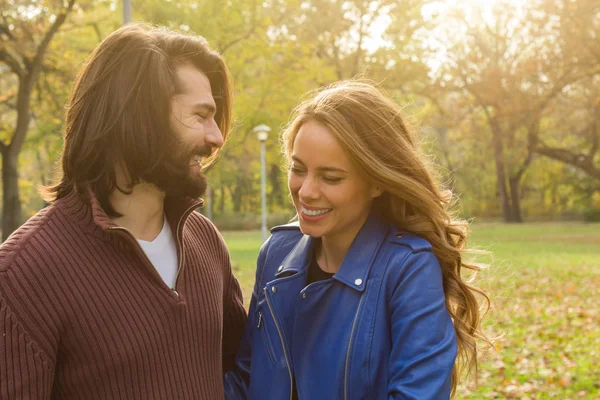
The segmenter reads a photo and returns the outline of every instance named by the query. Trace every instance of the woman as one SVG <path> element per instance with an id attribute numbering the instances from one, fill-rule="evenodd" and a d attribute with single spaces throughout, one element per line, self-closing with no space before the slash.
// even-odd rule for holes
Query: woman
<path id="1" fill-rule="evenodd" d="M 450 197 L 441 191 L 400 115 L 400 108 L 371 85 L 348 80 L 326 88 L 301 104 L 283 136 L 284 151 L 289 164 L 288 184 L 299 222 L 274 228 L 271 236 L 261 249 L 247 327 L 237 358 L 237 370 L 225 375 L 227 398 L 274 399 L 447 399 L 454 393 L 461 364 L 470 368 L 476 366 L 476 339 L 480 337 L 478 304 L 473 292 L 481 292 L 467 285 L 460 276 L 462 268 L 477 269 L 462 262 L 461 253 L 466 237 L 466 223 L 452 221 L 446 209 Z"/>

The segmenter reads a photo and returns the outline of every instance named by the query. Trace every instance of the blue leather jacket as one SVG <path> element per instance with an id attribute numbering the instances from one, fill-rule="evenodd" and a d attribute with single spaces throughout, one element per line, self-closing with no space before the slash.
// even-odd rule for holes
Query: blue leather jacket
<path id="1" fill-rule="evenodd" d="M 426 240 L 397 230 L 372 213 L 357 235 L 337 273 L 330 279 L 306 285 L 308 267 L 311 260 L 314 239 L 301 233 L 297 224 L 276 227 L 260 251 L 255 285 L 250 306 L 248 321 L 236 361 L 236 370 L 225 375 L 226 399 L 245 399 L 276 400 L 291 399 L 294 380 L 300 400 L 369 399 L 449 399 L 452 369 L 456 358 L 457 346 L 454 328 L 446 306 L 439 263 Z"/>

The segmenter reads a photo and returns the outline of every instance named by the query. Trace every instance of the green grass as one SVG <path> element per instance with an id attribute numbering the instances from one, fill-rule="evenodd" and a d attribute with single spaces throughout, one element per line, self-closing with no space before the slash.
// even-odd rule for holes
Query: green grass
<path id="1" fill-rule="evenodd" d="M 457 398 L 482 399 L 600 399 L 600 224 L 560 223 L 537 223 L 517 225 L 491 224 L 472 224 L 469 247 L 491 251 L 492 256 L 476 255 L 475 261 L 490 265 L 478 277 L 476 283 L 490 296 L 492 306 L 484 321 L 485 332 L 494 339 L 495 350 L 490 350 L 480 361 L 478 386 L 470 383 L 460 387 Z M 241 284 L 247 306 L 252 291 L 256 259 L 261 242 L 259 231 L 247 232 L 225 232 L 224 236 L 231 252 L 234 271 Z"/>

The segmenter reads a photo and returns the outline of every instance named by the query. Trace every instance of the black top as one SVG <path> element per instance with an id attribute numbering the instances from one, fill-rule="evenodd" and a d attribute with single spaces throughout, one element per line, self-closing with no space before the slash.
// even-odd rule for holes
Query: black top
<path id="1" fill-rule="evenodd" d="M 319 281 L 329 279 L 333 277 L 334 273 L 329 273 L 322 270 L 319 266 L 316 260 L 316 256 L 313 254 L 312 260 L 308 270 L 307 281 L 306 285 Z M 298 400 L 297 389 L 296 391 L 295 379 L 293 385 L 293 393 L 292 400 Z"/>
<path id="2" fill-rule="evenodd" d="M 331 278 L 335 273 L 329 273 L 322 270 L 318 264 L 315 256 L 313 256 L 309 268 L 307 276 L 307 285 L 311 284 L 311 283 Z"/>

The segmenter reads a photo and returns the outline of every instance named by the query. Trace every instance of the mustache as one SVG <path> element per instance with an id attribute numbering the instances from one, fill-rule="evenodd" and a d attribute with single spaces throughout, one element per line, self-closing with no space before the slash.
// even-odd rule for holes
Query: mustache
<path id="1" fill-rule="evenodd" d="M 188 160 L 196 156 L 201 156 L 199 157 L 205 158 L 209 157 L 214 152 L 214 148 L 210 146 L 194 146 L 196 147 L 179 152 L 179 156 L 177 158 L 180 160 Z"/>
<path id="2" fill-rule="evenodd" d="M 195 145 L 192 147 L 180 138 L 178 134 L 174 133 L 175 134 L 170 135 L 170 139 L 168 142 L 168 149 L 167 154 L 176 155 L 175 159 L 183 160 L 187 160 L 193 157 L 198 155 L 204 158 L 208 157 L 214 153 L 215 149 L 209 144 L 199 145 Z"/>
<path id="3" fill-rule="evenodd" d="M 212 154 L 214 149 L 210 146 L 196 146 L 193 150 L 192 154 L 197 155 L 199 155 L 203 157 L 208 157 Z"/>

